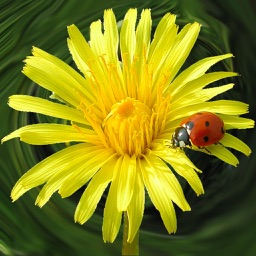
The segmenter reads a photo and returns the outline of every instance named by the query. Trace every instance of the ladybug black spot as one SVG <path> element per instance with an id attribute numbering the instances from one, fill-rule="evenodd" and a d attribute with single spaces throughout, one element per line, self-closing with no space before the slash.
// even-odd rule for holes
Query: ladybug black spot
<path id="1" fill-rule="evenodd" d="M 208 136 L 204 136 L 203 138 L 206 143 L 209 139 L 209 137 Z"/>
<path id="2" fill-rule="evenodd" d="M 209 121 L 206 121 L 205 124 L 206 127 L 209 127 L 210 124 Z"/>

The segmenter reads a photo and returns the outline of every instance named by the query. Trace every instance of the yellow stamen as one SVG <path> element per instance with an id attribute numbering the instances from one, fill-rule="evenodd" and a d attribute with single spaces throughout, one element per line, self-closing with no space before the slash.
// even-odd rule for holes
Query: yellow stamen
<path id="1" fill-rule="evenodd" d="M 111 111 L 107 116 L 104 121 L 103 125 L 103 129 L 110 147 L 114 148 L 119 155 L 127 154 L 131 156 L 134 155 L 139 156 L 144 153 L 145 149 L 150 147 L 151 142 L 158 134 L 162 130 L 163 122 L 165 122 L 166 117 L 162 116 L 163 114 L 166 115 L 166 111 L 163 111 L 162 107 L 155 109 L 151 109 L 145 104 L 133 98 L 127 97 L 127 98 L 113 105 Z M 163 104 L 164 105 L 160 104 L 166 108 L 167 104 L 168 105 L 166 100 L 162 98 Z"/>

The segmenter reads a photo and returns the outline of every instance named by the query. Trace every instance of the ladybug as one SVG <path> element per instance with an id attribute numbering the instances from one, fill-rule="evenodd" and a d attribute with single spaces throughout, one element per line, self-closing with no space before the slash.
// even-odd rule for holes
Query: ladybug
<path id="1" fill-rule="evenodd" d="M 187 146 L 193 147 L 192 145 L 198 146 L 200 148 L 214 144 L 218 143 L 224 136 L 225 132 L 223 120 L 217 115 L 213 113 L 209 112 L 198 112 L 185 119 L 180 123 L 180 127 L 176 128 L 174 133 L 172 137 L 171 144 L 174 149 L 178 147 L 183 148 Z"/>

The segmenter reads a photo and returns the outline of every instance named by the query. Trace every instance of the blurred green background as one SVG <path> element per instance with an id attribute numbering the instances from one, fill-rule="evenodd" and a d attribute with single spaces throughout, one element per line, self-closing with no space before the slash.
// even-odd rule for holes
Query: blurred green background
<path id="1" fill-rule="evenodd" d="M 205 57 L 230 52 L 237 56 L 230 62 L 222 62 L 213 68 L 219 70 L 235 70 L 242 76 L 234 79 L 236 86 L 232 91 L 222 95 L 223 98 L 240 100 L 250 104 L 250 113 L 246 116 L 255 120 L 256 110 L 256 86 L 255 82 L 256 60 L 256 1 L 250 0 L 202 0 L 142 1 L 110 0 L 64 1 L 0 0 L 0 138 L 19 127 L 32 123 L 58 121 L 44 116 L 14 111 L 7 106 L 8 97 L 13 94 L 28 94 L 46 98 L 51 94 L 40 88 L 24 76 L 21 71 L 25 57 L 30 54 L 33 45 L 45 50 L 74 66 L 66 44 L 67 33 L 66 26 L 75 23 L 88 39 L 88 29 L 91 22 L 102 17 L 104 8 L 113 8 L 119 21 L 130 7 L 136 7 L 140 10 L 151 7 L 154 27 L 167 11 L 177 14 L 177 22 L 181 27 L 188 22 L 198 21 L 203 25 L 199 38 L 185 66 Z M 196 152 L 188 152 L 193 162 L 204 171 L 201 178 L 205 188 L 205 195 L 196 197 L 186 182 L 182 181 L 186 196 L 192 208 L 191 212 L 184 213 L 177 209 L 178 229 L 176 235 L 168 235 L 157 212 L 147 199 L 145 214 L 140 231 L 140 255 L 200 256 L 204 255 L 233 255 L 256 256 L 256 244 L 255 240 L 256 228 L 256 188 L 255 184 L 256 176 L 256 134 L 254 130 L 232 131 L 232 133 L 249 144 L 253 152 L 249 158 L 234 152 L 241 162 L 237 168 L 227 165 L 216 159 Z M 122 234 L 121 230 L 114 244 L 104 244 L 101 235 L 102 216 L 105 198 L 102 199 L 93 217 L 83 226 L 74 223 L 73 215 L 82 190 L 67 199 L 62 200 L 58 195 L 54 195 L 48 204 L 41 209 L 33 204 L 40 188 L 33 189 L 13 204 L 10 198 L 10 192 L 17 179 L 36 163 L 66 145 L 54 145 L 41 147 L 24 144 L 16 139 L 0 146 L 0 255 L 114 255 L 120 255 Z"/>

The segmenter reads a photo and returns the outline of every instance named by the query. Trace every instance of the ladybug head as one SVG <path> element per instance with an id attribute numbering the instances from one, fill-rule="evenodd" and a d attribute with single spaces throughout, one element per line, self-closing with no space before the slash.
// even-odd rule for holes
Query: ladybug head
<path id="1" fill-rule="evenodd" d="M 177 127 L 179 128 L 176 128 L 174 133 L 172 137 L 171 143 L 173 148 L 177 148 L 178 147 L 183 148 L 187 146 L 191 146 L 191 144 L 190 140 L 189 135 L 186 128 L 182 127 Z"/>

